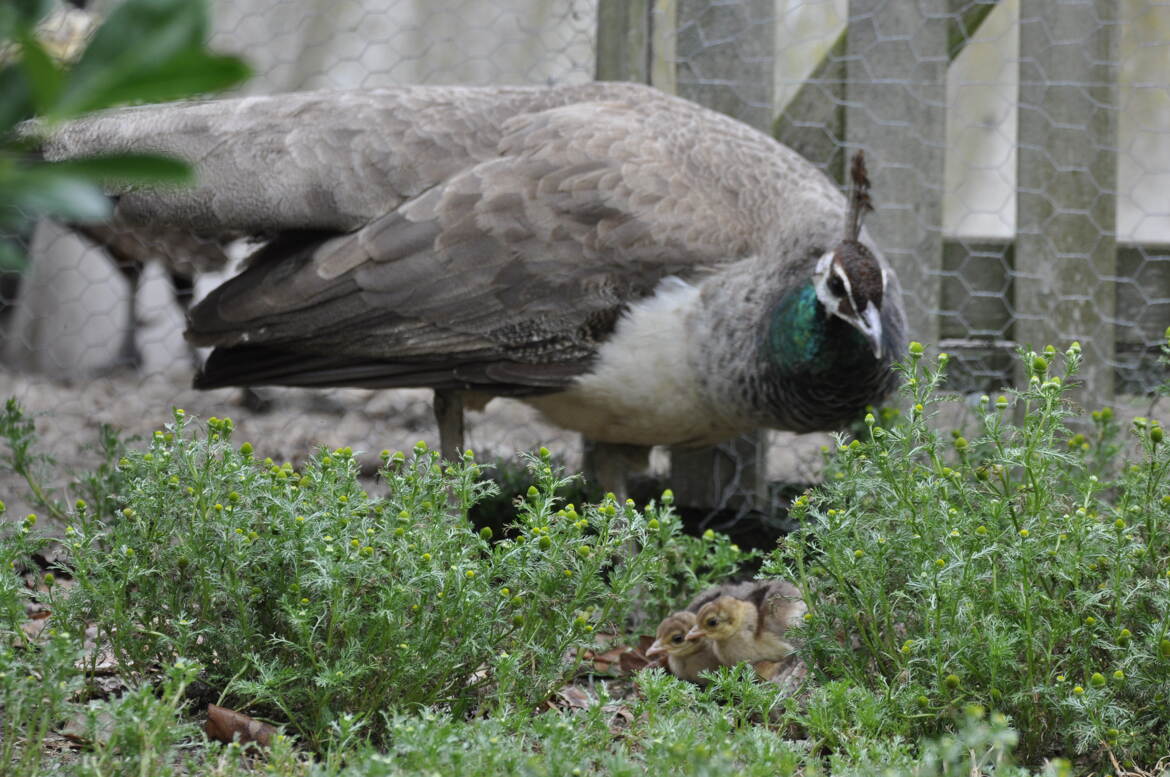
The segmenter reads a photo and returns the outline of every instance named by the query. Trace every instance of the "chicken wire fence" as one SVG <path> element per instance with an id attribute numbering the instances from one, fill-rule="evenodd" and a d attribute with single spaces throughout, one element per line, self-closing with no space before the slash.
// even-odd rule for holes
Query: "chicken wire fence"
<path id="1" fill-rule="evenodd" d="M 402 84 L 552 84 L 621 79 L 645 81 L 735 116 L 781 139 L 840 182 L 848 153 L 860 147 L 868 154 L 876 208 L 868 226 L 900 274 L 913 337 L 953 354 L 952 388 L 978 395 L 1011 383 L 1016 345 L 1082 341 L 1086 352 L 1086 401 L 1134 402 L 1158 381 L 1157 349 L 1170 319 L 1170 8 L 1151 0 L 623 0 L 216 0 L 213 47 L 245 56 L 256 72 L 244 93 L 381 87 Z M 235 419 L 239 435 L 276 460 L 296 460 L 317 444 L 363 449 L 372 468 L 378 451 L 438 440 L 427 391 L 266 391 L 259 402 L 230 389 L 198 394 L 188 387 L 197 359 L 182 341 L 182 293 L 199 298 L 231 272 L 231 267 L 194 267 L 190 257 L 158 256 L 136 276 L 75 229 L 43 223 L 29 239 L 29 267 L 4 276 L 0 294 L 4 355 L 2 390 L 45 418 L 46 446 L 59 458 L 82 465 L 101 422 L 141 435 L 164 422 L 171 406 Z M 674 464 L 674 490 L 707 512 L 701 524 L 726 528 L 729 514 L 769 513 L 784 500 L 767 484 L 815 481 L 826 436 L 767 433 L 708 452 L 656 452 L 653 464 L 660 474 Z M 572 468 L 583 464 L 578 436 L 548 426 L 522 404 L 499 399 L 468 421 L 468 443 L 482 455 L 510 456 L 515 450 L 546 444 Z M 113 3 L 93 2 L 85 12 L 99 18 Z M 226 251 L 236 260 L 249 249 L 237 244 Z"/>

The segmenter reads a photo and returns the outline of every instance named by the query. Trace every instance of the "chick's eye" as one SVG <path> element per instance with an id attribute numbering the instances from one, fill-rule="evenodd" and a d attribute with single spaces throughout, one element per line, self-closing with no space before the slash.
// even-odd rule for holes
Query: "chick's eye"
<path id="1" fill-rule="evenodd" d="M 844 284 L 840 277 L 834 274 L 828 281 L 828 289 L 834 296 L 841 297 L 845 296 L 845 289 Z"/>
<path id="2" fill-rule="evenodd" d="M 705 624 L 709 627 L 713 627 L 717 626 L 718 622 L 716 618 L 708 618 Z"/>
<path id="3" fill-rule="evenodd" d="M 671 642 L 675 644 L 680 644 L 683 640 L 683 635 L 676 634 L 671 638 Z"/>

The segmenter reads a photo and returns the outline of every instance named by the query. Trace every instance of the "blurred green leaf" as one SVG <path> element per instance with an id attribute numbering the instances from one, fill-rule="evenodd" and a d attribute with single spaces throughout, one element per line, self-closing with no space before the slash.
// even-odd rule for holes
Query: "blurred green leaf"
<path id="1" fill-rule="evenodd" d="M 102 186 L 177 184 L 190 183 L 194 174 L 185 162 L 150 154 L 122 154 L 47 164 L 35 157 L 37 127 L 26 134 L 12 132 L 22 122 L 39 116 L 41 132 L 58 121 L 117 104 L 171 100 L 230 87 L 248 78 L 248 67 L 238 58 L 211 54 L 203 46 L 209 27 L 206 0 L 126 0 L 112 10 L 73 69 L 64 69 L 34 35 L 35 22 L 53 6 L 51 0 L 0 0 L 0 42 L 13 44 L 5 50 L 10 64 L 0 67 L 0 261 L 23 266 L 23 251 L 4 234 L 18 234 L 37 218 L 48 216 L 78 223 L 106 220 L 112 212 L 111 201 L 102 193 Z"/>
<path id="2" fill-rule="evenodd" d="M 22 272 L 27 264 L 27 259 L 25 251 L 15 242 L 11 240 L 0 238 L 0 273 L 9 272 Z"/>
<path id="3" fill-rule="evenodd" d="M 187 0 L 128 0 L 113 11 L 99 30 L 72 72 L 67 88 L 52 113 L 56 119 L 131 101 L 160 101 L 225 88 L 241 81 L 248 76 L 248 68 L 237 58 L 211 55 L 203 49 L 208 26 L 205 3 Z"/>
<path id="4" fill-rule="evenodd" d="M 35 109 L 42 112 L 50 110 L 60 96 L 64 83 L 65 74 L 54 62 L 34 35 L 26 31 L 20 35 L 22 51 L 21 62 L 32 89 L 32 98 Z"/>
<path id="5" fill-rule="evenodd" d="M 56 171 L 47 165 L 34 168 L 9 171 L 0 178 L 0 226 L 13 230 L 40 216 L 51 216 L 78 222 L 93 222 L 108 219 L 112 211 L 112 204 L 98 185 L 74 174 Z"/>
<path id="6" fill-rule="evenodd" d="M 0 68 L 0 137 L 4 136 L 18 123 L 32 116 L 33 112 L 32 96 L 26 75 L 19 64 L 15 64 Z"/>
<path id="7" fill-rule="evenodd" d="M 52 10 L 52 0 L 8 0 L 0 5 L 0 34 L 8 34 L 15 38 L 14 31 L 20 27 L 33 27 Z"/>
<path id="8" fill-rule="evenodd" d="M 101 71 L 90 79 L 71 82 L 69 88 L 53 112 L 55 119 L 129 102 L 160 102 L 228 88 L 245 80 L 250 72 L 246 64 L 234 57 L 210 55 L 197 47 L 175 53 L 165 64 L 142 67 L 136 64 L 123 70 Z"/>
<path id="9" fill-rule="evenodd" d="M 115 182 L 125 184 L 185 184 L 193 181 L 193 172 L 190 166 L 179 160 L 155 154 L 115 154 L 53 163 L 43 166 L 49 171 L 57 174 L 72 175 L 98 182 Z"/>
<path id="10" fill-rule="evenodd" d="M 121 69 L 131 61 L 145 67 L 164 62 L 175 52 L 203 45 L 208 31 L 206 3 L 187 0 L 127 0 L 112 10 L 91 41 L 74 71 L 81 80 L 92 71 L 106 69 Z"/>

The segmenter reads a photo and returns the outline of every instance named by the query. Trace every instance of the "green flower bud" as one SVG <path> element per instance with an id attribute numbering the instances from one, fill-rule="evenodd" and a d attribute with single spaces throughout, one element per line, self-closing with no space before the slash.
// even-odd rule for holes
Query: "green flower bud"
<path id="1" fill-rule="evenodd" d="M 909 352 L 912 357 L 921 357 L 924 351 L 922 343 L 915 341 L 911 341 L 909 345 Z"/>
<path id="2" fill-rule="evenodd" d="M 1103 674 L 1099 673 L 1093 673 L 1090 678 L 1090 685 L 1094 687 L 1103 687 L 1106 683 L 1106 679 Z"/>
<path id="3" fill-rule="evenodd" d="M 961 681 L 958 675 L 952 673 L 947 675 L 944 679 L 944 686 L 948 689 L 953 690 L 958 688 L 961 682 Z"/>
<path id="4" fill-rule="evenodd" d="M 491 527 L 486 526 L 481 529 L 479 533 L 481 538 L 486 541 L 492 539 L 493 533 Z"/>

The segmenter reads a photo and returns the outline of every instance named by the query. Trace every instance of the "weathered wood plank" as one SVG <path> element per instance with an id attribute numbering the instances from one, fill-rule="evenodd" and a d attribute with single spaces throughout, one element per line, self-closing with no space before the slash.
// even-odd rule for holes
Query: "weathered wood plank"
<path id="1" fill-rule="evenodd" d="M 850 147 L 866 150 L 876 211 L 867 222 L 872 235 L 896 270 L 903 287 L 910 337 L 929 343 L 938 342 L 942 253 L 942 206 L 945 148 L 947 41 L 948 15 L 914 0 L 850 0 L 847 35 L 846 134 Z"/>
<path id="2" fill-rule="evenodd" d="M 595 79 L 601 81 L 631 81 L 643 83 L 649 82 L 650 51 L 650 16 L 651 0 L 598 0 L 597 51 L 595 69 Z"/>
<path id="3" fill-rule="evenodd" d="M 773 0 L 727 0 L 718 4 L 705 0 L 673 0 L 677 93 L 768 132 L 774 114 L 773 97 L 775 26 Z M 764 491 L 766 432 L 760 431 L 710 449 L 671 448 L 671 484 L 679 505 L 709 509 L 749 509 L 761 504 Z"/>
<path id="4" fill-rule="evenodd" d="M 1113 385 L 1116 249 L 1115 232 L 1117 149 L 1118 10 L 1115 0 L 1022 0 L 1020 8 L 1019 127 L 1016 268 L 1018 273 L 1016 298 L 1017 338 L 1038 349 L 1049 343 L 1060 348 L 1077 339 L 1084 348 L 1085 401 L 1095 403 L 1110 399 Z"/>
<path id="5" fill-rule="evenodd" d="M 772 135 L 818 166 L 839 183 L 844 183 L 846 50 L 847 31 L 843 29 L 838 37 L 797 91 L 780 112 L 772 126 Z M 975 34 L 1000 0 L 951 0 L 947 35 L 949 60 L 954 61 Z"/>
<path id="6" fill-rule="evenodd" d="M 953 61 L 962 51 L 966 45 L 975 35 L 982 23 L 996 6 L 999 0 L 949 0 L 950 16 L 948 23 L 947 41 L 948 56 Z"/>
<path id="7" fill-rule="evenodd" d="M 772 136 L 792 148 L 840 184 L 845 180 L 845 126 L 846 32 L 842 31 L 834 43 L 773 123 Z"/>
<path id="8" fill-rule="evenodd" d="M 724 0 L 716 4 L 706 0 L 677 0 L 677 94 L 741 120 L 767 132 L 773 117 L 773 74 L 775 35 L 775 14 L 772 0 Z"/>

